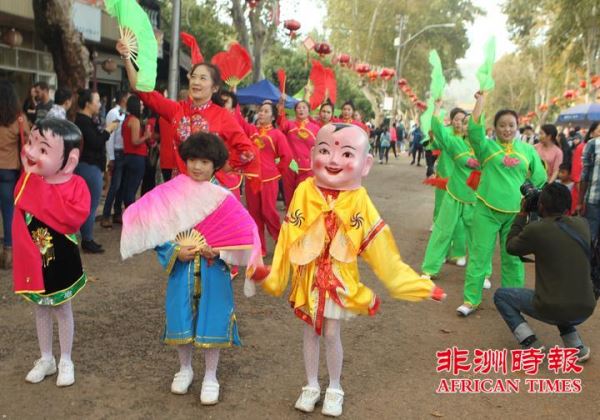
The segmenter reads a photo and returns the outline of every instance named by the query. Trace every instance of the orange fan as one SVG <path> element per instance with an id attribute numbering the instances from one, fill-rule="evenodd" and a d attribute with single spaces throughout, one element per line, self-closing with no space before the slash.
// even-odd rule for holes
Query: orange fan
<path id="1" fill-rule="evenodd" d="M 337 88 L 335 74 L 332 69 L 323 67 L 320 61 L 316 60 L 313 60 L 313 65 L 308 79 L 312 82 L 314 89 L 309 101 L 311 109 L 315 109 L 322 104 L 328 97 L 332 103 L 335 103 L 337 92 Z"/>
<path id="2" fill-rule="evenodd" d="M 185 32 L 181 32 L 180 34 L 184 44 L 189 47 L 191 51 L 191 55 L 192 65 L 201 63 L 205 60 L 202 55 L 198 44 L 195 38 L 190 34 Z"/>
<path id="3" fill-rule="evenodd" d="M 235 88 L 252 70 L 252 60 L 248 52 L 238 42 L 233 42 L 227 51 L 224 51 L 217 54 L 212 58 L 211 63 L 219 68 L 223 81 L 229 86 Z"/>

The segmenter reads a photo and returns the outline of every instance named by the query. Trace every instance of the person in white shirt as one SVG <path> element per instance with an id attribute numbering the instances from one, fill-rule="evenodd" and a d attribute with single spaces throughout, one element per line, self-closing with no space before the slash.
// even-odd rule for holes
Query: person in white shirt
<path id="1" fill-rule="evenodd" d="M 66 120 L 68 111 L 71 107 L 72 103 L 72 91 L 66 88 L 59 88 L 55 93 L 54 100 L 54 104 L 47 114 L 45 118 L 56 118 Z"/>
<path id="2" fill-rule="evenodd" d="M 125 118 L 126 106 L 127 100 L 130 94 L 125 91 L 119 91 L 116 95 L 116 105 L 107 114 L 105 123 L 109 124 L 114 121 L 119 121 L 119 127 L 114 130 L 106 144 L 108 160 L 108 170 L 111 175 L 111 181 L 104 205 L 101 226 L 105 228 L 112 228 L 113 223 L 121 223 L 122 205 L 122 183 L 124 168 L 124 157 L 122 131 L 122 123 Z M 114 213 L 111 221 L 111 207 L 114 207 Z"/>

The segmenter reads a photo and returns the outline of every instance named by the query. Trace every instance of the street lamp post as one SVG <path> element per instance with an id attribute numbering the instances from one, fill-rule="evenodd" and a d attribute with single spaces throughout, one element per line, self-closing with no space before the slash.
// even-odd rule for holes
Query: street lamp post
<path id="1" fill-rule="evenodd" d="M 402 66 L 402 49 L 413 40 L 428 30 L 436 28 L 451 28 L 456 27 L 454 23 L 431 24 L 424 27 L 414 34 L 409 36 L 405 41 L 402 41 L 402 33 L 407 20 L 406 16 L 400 15 L 397 16 L 398 24 L 397 28 L 398 30 L 398 37 L 394 40 L 394 45 L 397 49 L 396 54 L 396 70 L 394 90 L 394 101 L 392 113 L 392 117 L 396 119 L 399 106 L 400 99 L 397 82 L 401 77 L 400 73 Z"/>
<path id="2" fill-rule="evenodd" d="M 177 100 L 178 95 L 179 73 L 179 50 L 180 24 L 181 0 L 174 0 L 173 3 L 171 42 L 170 57 L 168 79 L 168 95 L 170 99 Z"/>

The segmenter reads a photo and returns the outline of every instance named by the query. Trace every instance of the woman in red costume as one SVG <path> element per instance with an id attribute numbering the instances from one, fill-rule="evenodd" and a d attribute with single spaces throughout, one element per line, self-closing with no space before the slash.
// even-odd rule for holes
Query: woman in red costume
<path id="1" fill-rule="evenodd" d="M 151 109 L 170 122 L 173 126 L 175 136 L 174 141 L 175 148 L 193 133 L 204 131 L 216 134 L 222 138 L 229 152 L 229 161 L 225 167 L 216 173 L 215 177 L 219 184 L 229 189 L 239 198 L 240 194 L 241 175 L 245 175 L 250 186 L 256 190 L 260 189 L 260 164 L 255 147 L 248 138 L 232 115 L 223 107 L 220 93 L 222 82 L 219 70 L 214 65 L 207 63 L 194 64 L 188 75 L 189 85 L 189 98 L 178 102 L 166 98 L 156 91 L 148 92 L 136 92 L 145 104 Z M 117 50 L 124 58 L 125 66 L 130 84 L 135 90 L 137 79 L 137 72 L 129 58 L 130 54 L 128 47 L 119 41 L 117 45 Z M 186 173 L 185 165 L 176 153 L 178 172 Z"/>
<path id="2" fill-rule="evenodd" d="M 270 102 L 265 102 L 260 106 L 256 126 L 248 125 L 251 132 L 247 133 L 259 151 L 260 155 L 262 188 L 260 192 L 254 192 L 246 185 L 246 200 L 248 211 L 255 220 L 260 236 L 263 256 L 266 256 L 266 244 L 264 232 L 265 225 L 273 240 L 277 240 L 281 226 L 280 216 L 277 210 L 276 205 L 279 188 L 279 180 L 289 169 L 293 157 L 285 135 L 278 129 L 274 125 L 278 115 L 276 106 Z"/>
<path id="3" fill-rule="evenodd" d="M 285 117 L 284 106 L 286 95 L 282 94 L 277 107 L 279 114 L 277 121 L 280 130 L 286 135 L 293 157 L 298 167 L 296 171 L 291 168 L 286 170 L 283 175 L 284 192 L 285 202 L 288 205 L 298 184 L 307 178 L 313 175 L 311 168 L 311 149 L 314 148 L 316 135 L 320 128 L 320 126 L 309 119 L 309 104 L 303 100 L 297 103 L 294 108 L 296 118 L 294 121 L 290 121 Z"/>
<path id="4" fill-rule="evenodd" d="M 327 99 L 319 108 L 319 112 L 318 119 L 310 119 L 321 127 L 331 122 L 332 122 L 334 110 L 334 105 Z"/>
<path id="5" fill-rule="evenodd" d="M 370 136 L 370 129 L 362 122 L 355 119 L 354 118 L 355 109 L 354 105 L 352 101 L 346 101 L 343 105 L 341 110 L 341 114 L 339 118 L 333 118 L 333 122 L 340 122 L 350 124 L 357 126 L 361 128 Z"/>

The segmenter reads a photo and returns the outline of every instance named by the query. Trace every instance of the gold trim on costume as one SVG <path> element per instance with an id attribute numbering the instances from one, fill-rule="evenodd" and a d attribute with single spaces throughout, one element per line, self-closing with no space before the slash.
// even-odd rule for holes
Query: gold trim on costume
<path id="1" fill-rule="evenodd" d="M 179 245 L 175 245 L 172 253 L 168 263 L 165 269 L 165 270 L 167 274 L 171 274 L 172 271 L 176 261 L 177 261 L 179 250 L 180 252 L 180 247 Z"/>
<path id="2" fill-rule="evenodd" d="M 14 204 L 16 205 L 22 194 L 29 178 L 31 174 L 32 173 L 28 172 L 25 177 L 20 189 L 15 199 Z"/>

